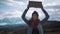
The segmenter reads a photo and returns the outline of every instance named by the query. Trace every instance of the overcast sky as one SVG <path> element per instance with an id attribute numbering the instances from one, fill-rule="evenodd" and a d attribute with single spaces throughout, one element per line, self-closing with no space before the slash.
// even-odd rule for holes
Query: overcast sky
<path id="1" fill-rule="evenodd" d="M 28 4 L 29 0 L 0 0 L 0 23 L 2 23 L 3 26 L 4 24 L 8 24 L 6 23 L 6 18 L 7 18 L 7 20 L 11 21 L 12 18 L 13 18 L 13 20 L 12 21 L 14 21 L 14 22 L 17 21 L 16 19 L 19 18 L 20 20 L 22 20 L 22 21 L 18 21 L 18 23 L 21 23 L 23 20 L 21 19 L 21 16 L 25 9 L 25 10 Z M 41 0 L 45 10 L 47 11 L 50 17 L 49 19 L 50 21 L 60 21 L 60 0 Z M 27 13 L 26 17 L 31 18 L 31 15 L 35 9 L 39 13 L 39 18 L 42 19 L 44 18 L 44 13 L 42 12 L 40 8 L 31 8 L 28 10 L 28 13 Z M 31 2 L 32 0 L 30 0 Z M 38 0 L 38 1 L 40 1 Z M 14 18 L 16 18 L 14 19 Z M 36 0 L 35 1 L 36 1 Z M 5 19 L 5 20 L 4 19 Z"/>

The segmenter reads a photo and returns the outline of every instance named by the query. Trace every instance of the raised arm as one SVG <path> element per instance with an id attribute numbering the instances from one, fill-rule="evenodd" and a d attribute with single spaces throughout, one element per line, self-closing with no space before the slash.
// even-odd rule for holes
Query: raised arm
<path id="1" fill-rule="evenodd" d="M 25 9 L 25 10 L 22 15 L 22 18 L 25 22 L 26 23 L 28 24 L 28 21 L 25 17 L 27 12 L 29 8 Z"/>
<path id="2" fill-rule="evenodd" d="M 46 17 L 40 22 L 43 23 L 47 21 L 49 17 L 48 13 L 43 9 L 45 8 L 41 8 Z"/>

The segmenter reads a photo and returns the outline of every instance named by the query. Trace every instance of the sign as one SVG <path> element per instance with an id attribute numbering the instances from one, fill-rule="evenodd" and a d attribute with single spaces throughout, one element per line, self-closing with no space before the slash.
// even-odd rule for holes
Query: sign
<path id="1" fill-rule="evenodd" d="M 27 6 L 32 7 L 40 8 L 43 7 L 42 4 L 42 2 L 30 1 L 29 0 L 29 5 Z"/>

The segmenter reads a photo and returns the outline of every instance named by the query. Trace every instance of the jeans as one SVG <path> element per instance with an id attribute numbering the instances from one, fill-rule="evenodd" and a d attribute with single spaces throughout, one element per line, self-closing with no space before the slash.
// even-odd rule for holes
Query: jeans
<path id="1" fill-rule="evenodd" d="M 39 34 L 44 34 L 42 24 L 39 24 L 37 27 L 39 31 Z M 32 27 L 28 27 L 27 34 L 32 34 Z"/>

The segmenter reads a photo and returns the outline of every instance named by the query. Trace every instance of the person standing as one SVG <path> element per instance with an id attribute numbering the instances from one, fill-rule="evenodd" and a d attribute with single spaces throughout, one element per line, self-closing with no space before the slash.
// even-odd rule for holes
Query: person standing
<path id="1" fill-rule="evenodd" d="M 27 20 L 25 17 L 27 12 L 29 8 L 29 5 L 26 10 L 25 8 L 25 10 L 22 15 L 22 20 L 23 18 L 24 22 L 28 24 L 28 27 L 27 34 L 44 34 L 43 28 L 42 24 L 48 20 L 49 16 L 47 12 L 45 11 L 43 7 L 41 8 L 46 17 L 41 21 L 40 21 L 38 12 L 34 11 L 32 14 L 32 16 L 30 20 Z M 39 27 L 37 26 L 40 25 Z"/>

